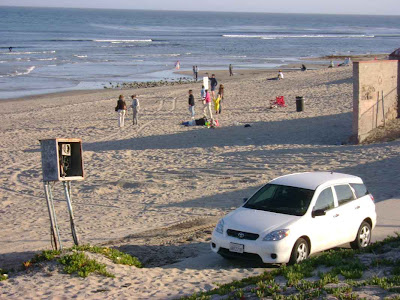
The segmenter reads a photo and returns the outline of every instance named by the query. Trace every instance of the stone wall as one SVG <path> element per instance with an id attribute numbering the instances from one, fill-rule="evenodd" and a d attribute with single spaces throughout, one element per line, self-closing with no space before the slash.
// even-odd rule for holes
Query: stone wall
<path id="1" fill-rule="evenodd" d="M 398 102 L 400 76 L 399 71 L 399 61 L 391 60 L 376 60 L 372 61 L 367 61 L 355 62 L 353 65 L 353 135 L 358 142 L 362 142 L 374 128 L 384 125 L 386 121 L 394 119 L 399 116 L 399 100 Z"/>

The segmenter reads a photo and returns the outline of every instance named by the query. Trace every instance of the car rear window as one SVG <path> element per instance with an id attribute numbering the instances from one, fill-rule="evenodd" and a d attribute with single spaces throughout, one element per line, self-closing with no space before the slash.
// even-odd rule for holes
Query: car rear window
<path id="1" fill-rule="evenodd" d="M 335 189 L 338 200 L 338 204 L 341 205 L 351 201 L 354 200 L 354 196 L 352 191 L 349 185 L 345 184 L 347 185 L 338 185 L 334 187 Z"/>
<path id="2" fill-rule="evenodd" d="M 368 194 L 370 194 L 369 193 L 365 185 L 364 184 L 360 184 L 352 183 L 349 185 L 351 185 L 355 192 L 357 198 L 360 198 Z"/>

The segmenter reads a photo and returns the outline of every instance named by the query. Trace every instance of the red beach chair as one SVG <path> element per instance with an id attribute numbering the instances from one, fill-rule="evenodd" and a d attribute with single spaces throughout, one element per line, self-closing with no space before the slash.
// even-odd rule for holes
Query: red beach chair
<path id="1" fill-rule="evenodd" d="M 284 101 L 284 96 L 277 96 L 275 100 L 271 100 L 270 103 L 270 108 L 278 107 L 278 106 L 282 107 L 286 107 L 285 100 Z"/>
<path id="2" fill-rule="evenodd" d="M 276 99 L 275 104 L 278 106 L 284 107 L 286 106 L 285 103 L 284 96 L 277 96 Z"/>

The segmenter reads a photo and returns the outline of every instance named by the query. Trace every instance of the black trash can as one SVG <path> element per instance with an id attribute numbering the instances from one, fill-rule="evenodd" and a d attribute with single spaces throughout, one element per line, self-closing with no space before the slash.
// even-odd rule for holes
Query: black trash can
<path id="1" fill-rule="evenodd" d="M 299 96 L 296 96 L 296 111 L 299 112 L 303 111 L 304 109 L 304 101 L 303 97 Z"/>

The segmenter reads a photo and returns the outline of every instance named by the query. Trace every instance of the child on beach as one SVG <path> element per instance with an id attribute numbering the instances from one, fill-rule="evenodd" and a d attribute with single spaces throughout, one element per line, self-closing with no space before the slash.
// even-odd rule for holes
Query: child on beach
<path id="1" fill-rule="evenodd" d="M 208 90 L 205 90 L 205 101 L 204 108 L 203 112 L 206 117 L 207 113 L 208 112 L 210 120 L 211 119 L 213 119 L 211 107 L 211 98 L 209 93 Z"/>
<path id="2" fill-rule="evenodd" d="M 218 97 L 217 98 L 219 97 L 220 98 L 219 107 L 218 114 L 221 114 L 222 108 L 221 103 L 222 105 L 222 101 L 224 98 L 224 85 L 222 84 L 220 84 L 218 93 Z"/>
<path id="3" fill-rule="evenodd" d="M 133 120 L 133 125 L 138 125 L 138 113 L 140 105 L 139 101 L 136 96 L 137 95 L 133 95 L 131 96 L 132 100 L 132 104 Z"/>
<path id="4" fill-rule="evenodd" d="M 124 121 L 127 107 L 126 104 L 124 100 L 124 96 L 123 95 L 119 95 L 119 99 L 117 102 L 116 112 L 117 111 L 119 116 L 118 123 L 118 124 L 120 128 L 124 127 Z"/>
<path id="5" fill-rule="evenodd" d="M 194 119 L 195 115 L 195 102 L 194 97 L 192 91 L 193 90 L 189 90 L 189 97 L 188 101 L 189 107 L 189 111 L 191 114 L 191 118 Z"/>
<path id="6" fill-rule="evenodd" d="M 217 116 L 220 111 L 220 101 L 221 99 L 219 94 L 217 97 L 218 98 L 213 99 L 215 111 L 216 113 Z"/>
<path id="7" fill-rule="evenodd" d="M 203 84 L 202 86 L 201 93 L 201 98 L 203 102 L 205 98 L 205 88 Z"/>
<path id="8" fill-rule="evenodd" d="M 278 80 L 284 79 L 284 76 L 282 71 L 280 69 L 278 75 Z"/>

